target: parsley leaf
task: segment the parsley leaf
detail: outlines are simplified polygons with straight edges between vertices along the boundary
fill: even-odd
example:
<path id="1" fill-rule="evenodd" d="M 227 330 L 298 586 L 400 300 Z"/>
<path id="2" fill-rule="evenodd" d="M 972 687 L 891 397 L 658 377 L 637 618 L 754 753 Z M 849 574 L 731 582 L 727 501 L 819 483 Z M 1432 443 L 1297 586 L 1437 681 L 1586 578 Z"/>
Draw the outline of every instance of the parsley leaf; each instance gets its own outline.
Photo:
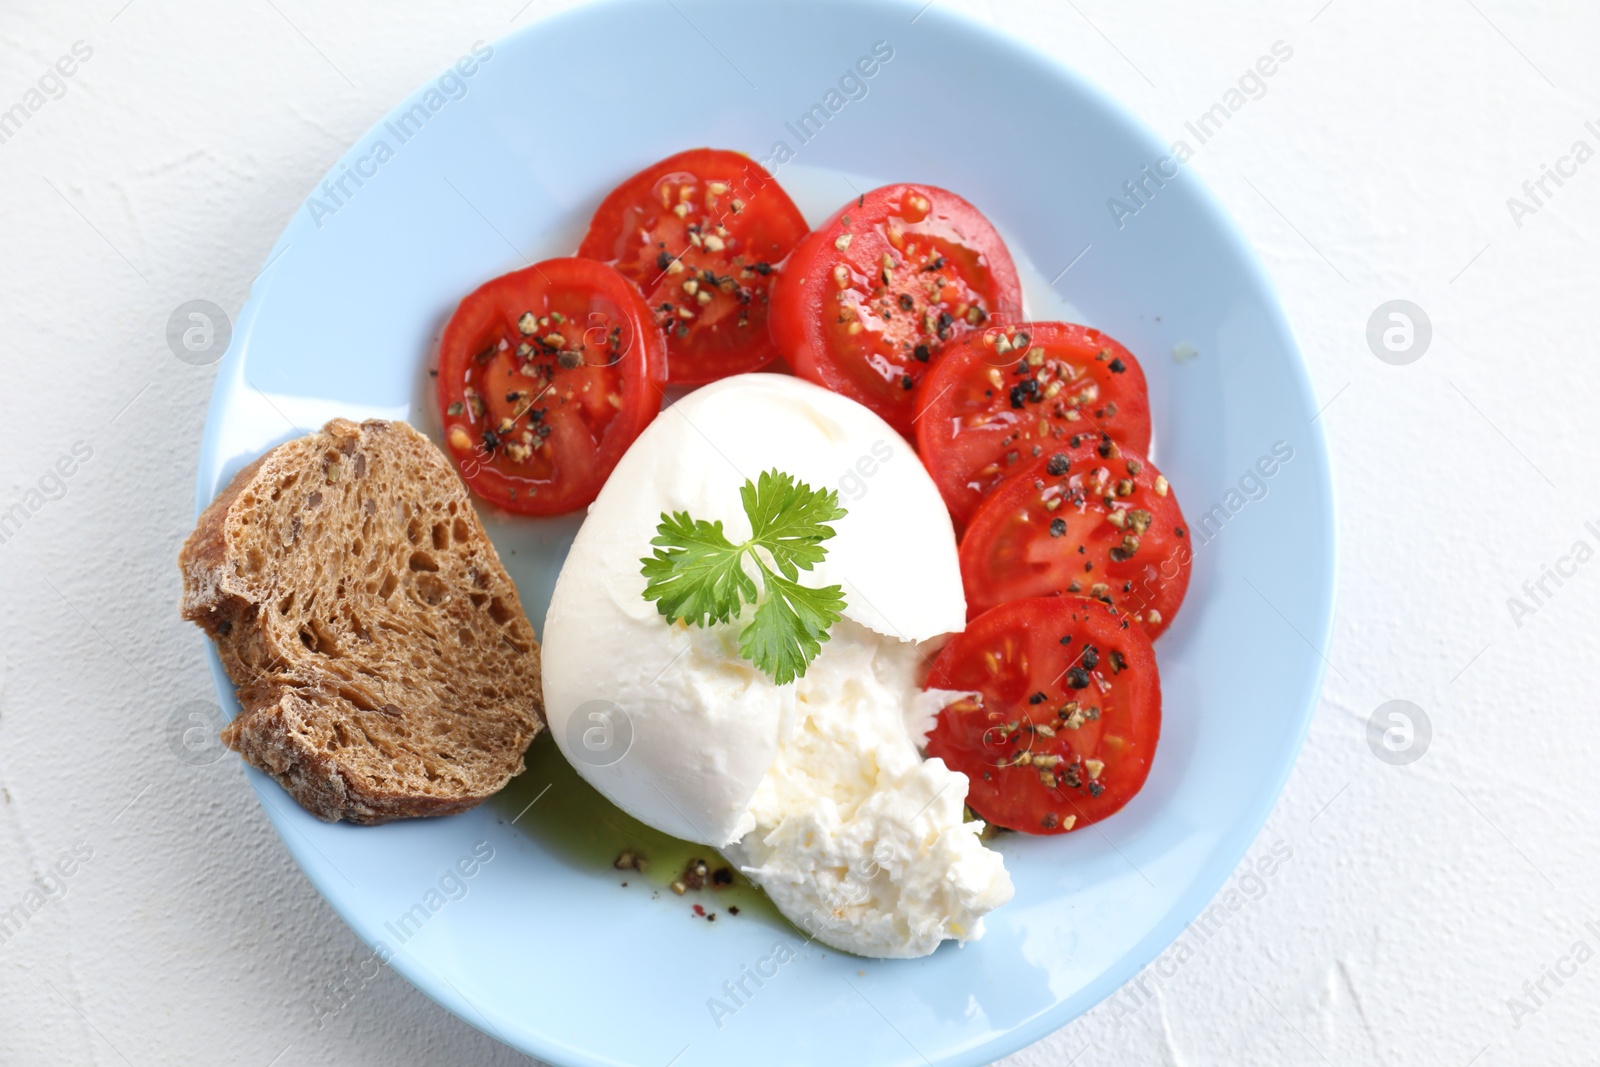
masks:
<path id="1" fill-rule="evenodd" d="M 741 566 L 742 549 L 728 541 L 721 524 L 692 519 L 686 512 L 663 514 L 653 545 L 672 546 L 666 553 L 658 549 L 652 557 L 643 560 L 642 574 L 648 579 L 646 598 L 658 601 L 660 612 L 673 620 L 684 619 L 698 626 L 727 622 L 739 612 L 745 599 L 753 601 L 758 593 L 754 582 Z"/>
<path id="2" fill-rule="evenodd" d="M 719 523 L 695 519 L 685 512 L 661 514 L 652 556 L 641 559 L 641 573 L 647 580 L 644 598 L 656 602 L 659 612 L 671 621 L 684 620 L 700 627 L 732 621 L 750 603 L 757 607 L 740 633 L 740 653 L 780 685 L 802 677 L 846 605 L 839 585 L 816 589 L 798 583 L 799 570 L 810 571 L 827 556 L 823 542 L 836 534 L 827 523 L 846 516 L 835 491 L 815 490 L 776 468 L 745 482 L 739 493 L 753 536 L 741 545 L 730 542 Z M 762 589 L 758 594 L 755 577 L 760 576 Z"/>
<path id="3" fill-rule="evenodd" d="M 771 676 L 778 685 L 804 675 L 809 663 L 820 651 L 821 643 L 828 640 L 830 626 L 839 619 L 844 603 L 841 587 L 837 585 L 814 589 L 769 573 L 766 577 L 766 597 L 758 606 L 751 621 L 740 634 L 740 652 Z"/>
<path id="4" fill-rule="evenodd" d="M 796 569 L 810 570 L 826 556 L 826 550 L 820 542 L 834 535 L 834 530 L 824 523 L 843 517 L 847 512 L 838 507 L 837 492 L 815 492 L 786 473 L 773 470 L 761 474 L 754 485 L 747 480 L 741 491 L 741 499 L 753 528 L 753 540 L 766 550 L 785 576 L 791 579 L 796 578 Z"/>

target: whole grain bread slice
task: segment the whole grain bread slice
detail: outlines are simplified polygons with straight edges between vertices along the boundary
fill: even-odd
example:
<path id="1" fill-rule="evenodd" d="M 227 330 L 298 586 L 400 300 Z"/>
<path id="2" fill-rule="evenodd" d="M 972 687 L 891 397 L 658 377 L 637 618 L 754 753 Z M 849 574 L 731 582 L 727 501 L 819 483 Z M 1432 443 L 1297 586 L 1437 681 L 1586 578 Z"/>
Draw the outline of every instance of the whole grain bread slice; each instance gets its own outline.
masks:
<path id="1" fill-rule="evenodd" d="M 317 818 L 372 824 L 405 817 L 453 814 L 478 804 L 523 770 L 523 751 L 543 726 L 539 649 L 516 592 L 451 465 L 424 436 L 402 422 L 335 420 L 314 434 L 280 445 L 241 471 L 203 514 L 180 554 L 183 615 L 212 636 L 244 710 L 221 734 L 226 744 L 275 779 Z"/>

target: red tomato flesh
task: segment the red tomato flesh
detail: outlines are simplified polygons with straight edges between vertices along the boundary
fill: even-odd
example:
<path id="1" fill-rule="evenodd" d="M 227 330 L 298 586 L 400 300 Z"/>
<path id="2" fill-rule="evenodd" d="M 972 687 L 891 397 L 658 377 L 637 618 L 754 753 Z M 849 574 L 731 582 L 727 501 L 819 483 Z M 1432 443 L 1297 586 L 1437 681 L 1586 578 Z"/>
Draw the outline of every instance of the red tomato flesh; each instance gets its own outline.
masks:
<path id="1" fill-rule="evenodd" d="M 1123 807 L 1144 786 L 1156 748 L 1161 726 L 1161 694 L 1154 650 L 1143 632 L 1106 604 L 1078 597 L 1044 597 L 1012 601 L 988 611 L 952 638 L 934 661 L 925 687 L 979 693 L 979 699 L 962 698 L 942 709 L 928 740 L 928 753 L 969 776 L 968 806 L 992 824 L 1031 834 L 1060 834 L 1100 821 Z"/>
<path id="2" fill-rule="evenodd" d="M 916 438 L 918 449 L 959 527 L 966 525 L 985 497 L 1022 463 L 1062 446 L 1071 436 L 1093 429 L 1108 435 L 1126 450 L 1141 455 L 1149 450 L 1151 427 L 1146 381 L 1138 361 L 1117 340 L 1085 326 L 1055 322 L 1036 322 L 1017 327 L 996 327 L 947 347 L 917 388 Z"/>
<path id="3" fill-rule="evenodd" d="M 665 342 L 637 289 L 612 267 L 586 259 L 551 259 L 492 280 L 465 298 L 447 324 L 440 343 L 438 388 L 446 445 L 468 485 L 485 500 L 518 513 L 553 516 L 591 503 L 624 451 L 660 410 L 666 361 Z"/>
<path id="4" fill-rule="evenodd" d="M 1137 620 L 1151 639 L 1172 623 L 1186 593 L 1192 556 L 1188 527 L 1169 484 L 1147 459 L 1125 451 L 1105 435 L 1091 431 L 1068 438 L 1063 445 L 1018 469 L 981 504 L 962 537 L 959 554 L 970 618 L 1006 601 L 1045 595 L 1084 595 L 1112 606 Z"/>
<path id="5" fill-rule="evenodd" d="M 601 202 L 579 249 L 580 256 L 610 263 L 639 287 L 667 338 L 669 380 L 673 383 L 701 383 L 760 368 L 778 356 L 768 330 L 769 291 L 777 265 L 809 230 L 803 216 L 774 178 L 751 158 L 732 151 L 701 148 L 670 156 L 624 181 Z"/>
<path id="6" fill-rule="evenodd" d="M 773 290 L 771 328 L 779 350 L 800 375 L 866 405 L 909 438 L 915 413 L 913 390 L 947 343 L 958 342 L 993 322 L 1019 322 L 1021 315 L 1021 287 L 1009 253 L 992 225 L 975 207 L 955 194 L 932 186 L 900 184 L 877 188 L 845 206 L 805 238 L 795 250 Z"/>

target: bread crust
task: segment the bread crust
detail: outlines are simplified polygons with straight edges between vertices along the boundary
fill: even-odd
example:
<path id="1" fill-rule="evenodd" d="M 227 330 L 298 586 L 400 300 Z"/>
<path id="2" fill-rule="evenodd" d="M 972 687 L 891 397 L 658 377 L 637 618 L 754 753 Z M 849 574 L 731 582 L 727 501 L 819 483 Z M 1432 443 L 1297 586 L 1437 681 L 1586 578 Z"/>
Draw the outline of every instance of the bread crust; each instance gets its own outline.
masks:
<path id="1" fill-rule="evenodd" d="M 222 732 L 223 741 L 320 819 L 365 824 L 467 811 L 523 770 L 522 754 L 543 725 L 538 646 L 515 591 L 452 466 L 426 438 L 402 422 L 335 420 L 315 434 L 282 444 L 244 468 L 204 511 L 178 557 L 183 580 L 182 614 L 212 636 L 243 710 Z"/>

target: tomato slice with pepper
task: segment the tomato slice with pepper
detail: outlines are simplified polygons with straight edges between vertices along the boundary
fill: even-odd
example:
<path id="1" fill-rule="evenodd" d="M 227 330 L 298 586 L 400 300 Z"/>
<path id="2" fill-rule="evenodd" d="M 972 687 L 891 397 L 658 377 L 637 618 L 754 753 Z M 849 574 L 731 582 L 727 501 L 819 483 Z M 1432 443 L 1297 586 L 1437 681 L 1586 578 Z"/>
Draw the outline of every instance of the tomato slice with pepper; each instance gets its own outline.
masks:
<path id="1" fill-rule="evenodd" d="M 703 147 L 670 156 L 623 181 L 600 203 L 577 254 L 612 264 L 640 288 L 667 338 L 671 383 L 702 383 L 758 369 L 778 356 L 768 330 L 769 291 L 776 267 L 809 231 L 803 215 L 773 177 L 759 163 L 740 153 Z"/>
<path id="2" fill-rule="evenodd" d="M 660 410 L 666 362 L 665 341 L 637 289 L 613 268 L 585 258 L 552 259 L 493 279 L 466 297 L 448 322 L 440 342 L 438 389 L 446 444 L 466 482 L 484 500 L 519 513 L 545 516 L 572 511 L 591 502 L 624 452 Z"/>
<path id="3" fill-rule="evenodd" d="M 1100 821 L 1122 808 L 1145 784 L 1161 730 L 1161 694 L 1154 648 L 1139 628 L 1106 604 L 1079 597 L 1043 597 L 1011 601 L 982 614 L 945 646 L 932 665 L 925 687 L 979 694 L 957 700 L 939 712 L 926 749 L 969 777 L 968 805 L 989 823 L 1030 834 L 1060 834 Z"/>
<path id="4" fill-rule="evenodd" d="M 970 618 L 1004 601 L 1043 595 L 1084 595 L 1114 607 L 1137 621 L 1152 640 L 1172 622 L 1186 594 L 1192 557 L 1188 527 L 1169 483 L 1147 459 L 1124 450 L 1102 432 L 1090 431 L 1070 437 L 1061 446 L 1018 469 L 981 504 L 964 533 L 958 551 Z"/>
<path id="5" fill-rule="evenodd" d="M 1150 449 L 1151 425 L 1147 388 L 1142 368 L 1130 352 L 1110 336 L 1085 326 L 1056 322 L 1036 322 L 1014 327 L 994 327 L 946 348 L 917 389 L 916 441 L 919 451 L 959 528 L 969 521 L 983 499 L 1020 464 L 1039 456 L 1084 430 L 1101 430 L 1128 451 L 1142 455 Z"/>
<path id="6" fill-rule="evenodd" d="M 771 326 L 776 345 L 798 374 L 866 405 L 909 438 L 915 414 L 913 390 L 948 343 L 960 341 L 993 322 L 1020 322 L 1022 310 L 1020 283 L 1008 250 L 990 222 L 969 202 L 946 190 L 924 185 L 895 184 L 870 191 L 842 208 L 799 243 L 773 289 Z"/>

